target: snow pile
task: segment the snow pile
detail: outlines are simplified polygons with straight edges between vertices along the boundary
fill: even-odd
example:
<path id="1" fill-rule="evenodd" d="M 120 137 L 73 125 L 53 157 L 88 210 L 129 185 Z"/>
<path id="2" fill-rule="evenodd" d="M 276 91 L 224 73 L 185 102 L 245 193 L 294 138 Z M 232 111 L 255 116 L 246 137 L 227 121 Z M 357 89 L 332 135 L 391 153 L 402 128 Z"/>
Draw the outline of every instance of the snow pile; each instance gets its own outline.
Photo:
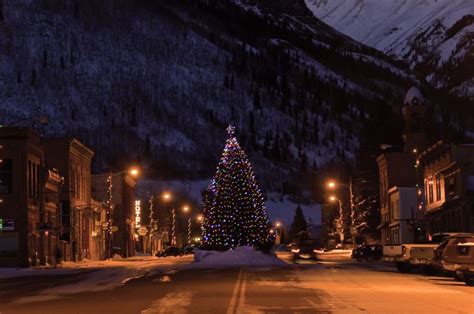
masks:
<path id="1" fill-rule="evenodd" d="M 276 267 L 286 266 L 287 264 L 279 259 L 273 254 L 264 253 L 248 246 L 243 246 L 232 250 L 224 251 L 226 252 L 197 250 L 194 255 L 194 263 L 190 265 L 190 268 L 207 268 L 224 267 L 247 266 Z"/>

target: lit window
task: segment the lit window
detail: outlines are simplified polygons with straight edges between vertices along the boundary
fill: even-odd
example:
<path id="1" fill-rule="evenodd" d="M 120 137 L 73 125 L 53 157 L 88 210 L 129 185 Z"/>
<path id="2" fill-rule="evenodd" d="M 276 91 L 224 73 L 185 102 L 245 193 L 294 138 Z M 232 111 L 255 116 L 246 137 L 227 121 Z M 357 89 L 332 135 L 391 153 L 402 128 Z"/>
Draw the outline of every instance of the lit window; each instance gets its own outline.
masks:
<path id="1" fill-rule="evenodd" d="M 439 201 L 441 200 L 441 175 L 439 174 L 437 175 L 436 176 L 436 200 Z"/>

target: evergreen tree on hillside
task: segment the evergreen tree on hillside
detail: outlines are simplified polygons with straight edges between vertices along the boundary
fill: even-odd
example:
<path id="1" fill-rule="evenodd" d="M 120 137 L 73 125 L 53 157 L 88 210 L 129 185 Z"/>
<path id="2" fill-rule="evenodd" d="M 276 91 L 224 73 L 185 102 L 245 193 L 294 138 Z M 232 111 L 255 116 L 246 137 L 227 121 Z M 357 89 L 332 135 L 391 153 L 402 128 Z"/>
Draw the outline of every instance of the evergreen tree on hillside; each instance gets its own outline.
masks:
<path id="1" fill-rule="evenodd" d="M 290 240 L 294 240 L 298 237 L 298 233 L 307 231 L 307 222 L 305 218 L 302 210 L 300 206 L 298 205 L 295 211 L 295 213 L 293 221 L 291 225 L 289 234 Z"/>

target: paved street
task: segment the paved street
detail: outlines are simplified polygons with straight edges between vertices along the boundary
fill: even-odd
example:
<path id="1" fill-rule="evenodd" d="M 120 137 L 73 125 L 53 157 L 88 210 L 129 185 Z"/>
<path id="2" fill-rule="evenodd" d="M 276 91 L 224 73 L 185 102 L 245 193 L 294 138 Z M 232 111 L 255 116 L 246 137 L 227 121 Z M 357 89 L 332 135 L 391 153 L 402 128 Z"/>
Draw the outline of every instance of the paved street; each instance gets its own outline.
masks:
<path id="1" fill-rule="evenodd" d="M 376 313 L 474 313 L 474 289 L 446 277 L 432 277 L 419 274 L 399 274 L 391 265 L 352 262 L 345 254 L 325 254 L 318 263 L 304 261 L 299 264 L 281 268 L 189 269 L 190 257 L 141 260 L 129 261 L 130 266 L 121 264 L 99 268 L 95 265 L 70 274 L 47 275 L 0 279 L 0 313 L 222 313 L 357 313 L 361 312 Z M 127 276 L 137 275 L 123 279 L 123 268 L 134 269 L 133 263 L 138 265 L 135 273 L 124 272 Z M 290 254 L 280 254 L 281 258 L 291 263 Z M 112 285 L 115 275 L 118 279 L 118 285 Z M 71 290 L 76 285 L 82 289 Z M 69 293 L 62 294 L 62 289 Z"/>

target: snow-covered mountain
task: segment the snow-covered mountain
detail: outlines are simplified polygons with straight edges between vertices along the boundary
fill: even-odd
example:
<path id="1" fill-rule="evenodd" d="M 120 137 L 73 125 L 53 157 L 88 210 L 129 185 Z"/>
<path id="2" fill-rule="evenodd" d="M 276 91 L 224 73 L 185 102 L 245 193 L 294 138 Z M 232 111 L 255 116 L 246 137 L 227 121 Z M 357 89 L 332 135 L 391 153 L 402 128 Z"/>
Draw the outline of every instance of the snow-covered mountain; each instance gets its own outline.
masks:
<path id="1" fill-rule="evenodd" d="M 0 4 L 0 124 L 42 114 L 50 116 L 50 124 L 41 131 L 54 136 L 76 136 L 96 150 L 96 167 L 105 162 L 123 166 L 133 158 L 149 164 L 148 174 L 157 178 L 208 177 L 213 173 L 226 137 L 225 128 L 230 123 L 236 125 L 239 139 L 248 152 L 263 186 L 290 194 L 297 185 L 308 186 L 305 180 L 317 184 L 308 174 L 328 164 L 342 164 L 355 159 L 361 146 L 367 155 L 382 142 L 393 142 L 399 139 L 401 126 L 399 111 L 405 91 L 414 83 L 408 70 L 382 53 L 357 42 L 336 31 L 313 16 L 303 1 L 267 0 L 206 0 L 146 1 L 2 0 Z"/>
<path id="2" fill-rule="evenodd" d="M 470 0 L 305 0 L 308 7 L 319 18 L 341 32 L 363 43 L 378 49 L 408 62 L 412 68 L 422 73 L 428 81 L 437 87 L 444 87 L 459 95 L 474 96 L 474 79 L 472 68 L 474 61 L 474 1 Z"/>

